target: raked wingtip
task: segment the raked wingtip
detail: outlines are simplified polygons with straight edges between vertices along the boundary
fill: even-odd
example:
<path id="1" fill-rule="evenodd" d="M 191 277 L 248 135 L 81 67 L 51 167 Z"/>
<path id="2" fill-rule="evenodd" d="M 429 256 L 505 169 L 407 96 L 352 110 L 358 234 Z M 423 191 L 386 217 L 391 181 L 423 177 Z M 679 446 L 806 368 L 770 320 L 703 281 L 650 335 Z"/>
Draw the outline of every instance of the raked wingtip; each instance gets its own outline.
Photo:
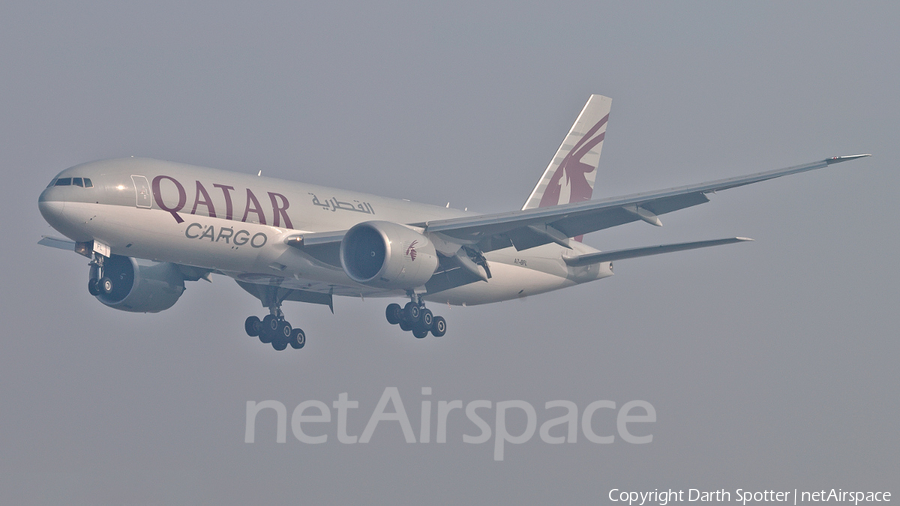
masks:
<path id="1" fill-rule="evenodd" d="M 836 156 L 825 160 L 827 164 L 831 164 L 866 157 L 873 156 L 870 154 L 858 154 L 854 155 Z"/>

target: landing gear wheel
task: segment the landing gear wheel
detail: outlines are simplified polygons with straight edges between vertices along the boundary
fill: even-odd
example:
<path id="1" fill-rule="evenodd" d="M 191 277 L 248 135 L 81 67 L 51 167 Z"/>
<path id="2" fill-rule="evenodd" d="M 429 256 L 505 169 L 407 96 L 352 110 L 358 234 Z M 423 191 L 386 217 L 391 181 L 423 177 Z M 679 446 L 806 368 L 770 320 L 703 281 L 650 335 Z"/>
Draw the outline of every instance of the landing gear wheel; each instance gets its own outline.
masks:
<path id="1" fill-rule="evenodd" d="M 249 316 L 245 321 L 245 330 L 248 335 L 252 337 L 256 337 L 260 336 L 261 332 L 261 322 L 259 318 L 255 316 Z"/>
<path id="2" fill-rule="evenodd" d="M 447 324 L 445 318 L 438 316 L 433 318 L 433 323 L 431 329 L 433 336 L 437 337 L 441 337 L 445 335 L 447 328 Z"/>
<path id="3" fill-rule="evenodd" d="M 275 327 L 272 331 L 272 345 L 275 350 L 282 351 L 287 347 L 293 330 L 290 323 L 282 319 L 273 318 L 270 324 Z"/>
<path id="4" fill-rule="evenodd" d="M 405 319 L 410 323 L 414 323 L 418 321 L 421 315 L 421 309 L 417 304 L 413 302 L 408 302 L 405 307 L 404 312 Z"/>
<path id="5" fill-rule="evenodd" d="M 261 324 L 259 331 L 259 335 L 258 336 L 260 341 L 264 344 L 270 344 L 273 340 L 274 335 L 268 328 Z"/>
<path id="6" fill-rule="evenodd" d="M 429 331 L 428 329 L 418 328 L 417 328 L 413 330 L 413 334 L 416 338 L 421 339 L 427 336 Z"/>
<path id="7" fill-rule="evenodd" d="M 100 291 L 104 294 L 111 294 L 114 288 L 114 285 L 111 279 L 107 277 L 103 277 L 99 282 L 99 287 Z"/>
<path id="8" fill-rule="evenodd" d="M 402 317 L 402 309 L 400 305 L 395 303 L 387 305 L 386 312 L 386 318 L 389 323 L 393 325 L 397 324 L 401 321 Z"/>
<path id="9" fill-rule="evenodd" d="M 300 328 L 295 328 L 292 332 L 289 341 L 290 346 L 295 349 L 302 349 L 305 345 L 306 337 L 304 332 Z"/>
<path id="10" fill-rule="evenodd" d="M 262 343 L 267 344 L 271 344 L 276 336 L 275 330 L 277 329 L 277 319 L 272 315 L 266 315 L 259 326 L 259 338 Z M 273 329 L 273 322 L 275 326 Z"/>
<path id="11" fill-rule="evenodd" d="M 401 330 L 406 331 L 412 330 L 412 329 L 411 325 L 404 320 L 401 320 L 399 323 Z"/>
<path id="12" fill-rule="evenodd" d="M 277 330 L 278 326 L 278 320 L 275 316 L 270 314 L 265 316 L 262 321 L 262 327 L 266 329 L 267 332 L 273 333 Z"/>
<path id="13" fill-rule="evenodd" d="M 422 318 L 420 322 L 422 327 L 427 331 L 432 327 L 434 318 L 433 313 L 429 309 L 425 308 L 426 309 L 422 309 L 420 318 Z"/>
<path id="14" fill-rule="evenodd" d="M 99 279 L 90 279 L 88 284 L 88 288 L 89 292 L 92 296 L 100 295 Z"/>
<path id="15" fill-rule="evenodd" d="M 286 341 L 290 339 L 292 331 L 292 326 L 288 322 L 284 320 L 280 320 L 277 324 L 276 334 L 279 339 L 283 339 Z"/>

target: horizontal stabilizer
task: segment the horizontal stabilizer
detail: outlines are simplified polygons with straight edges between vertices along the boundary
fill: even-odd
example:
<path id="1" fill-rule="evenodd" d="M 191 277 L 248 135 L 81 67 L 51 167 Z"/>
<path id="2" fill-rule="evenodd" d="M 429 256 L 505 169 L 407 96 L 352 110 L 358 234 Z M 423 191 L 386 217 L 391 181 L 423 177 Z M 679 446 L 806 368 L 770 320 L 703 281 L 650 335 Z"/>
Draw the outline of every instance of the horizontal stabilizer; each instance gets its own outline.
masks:
<path id="1" fill-rule="evenodd" d="M 597 263 L 659 254 L 694 249 L 721 245 L 747 241 L 751 241 L 752 239 L 740 237 L 672 244 L 593 253 L 574 257 L 563 257 L 564 261 L 571 266 L 582 266 Z"/>

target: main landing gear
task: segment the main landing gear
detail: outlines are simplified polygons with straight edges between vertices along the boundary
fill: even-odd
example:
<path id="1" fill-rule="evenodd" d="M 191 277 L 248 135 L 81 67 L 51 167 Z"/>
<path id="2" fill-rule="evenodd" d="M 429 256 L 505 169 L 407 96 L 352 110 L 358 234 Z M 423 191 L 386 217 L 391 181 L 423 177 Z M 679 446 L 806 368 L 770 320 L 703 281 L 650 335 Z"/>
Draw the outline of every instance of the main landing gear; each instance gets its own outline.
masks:
<path id="1" fill-rule="evenodd" d="M 271 313 L 261 320 L 256 316 L 249 316 L 245 322 L 245 330 L 250 337 L 258 337 L 263 344 L 271 344 L 276 351 L 284 351 L 288 345 L 295 349 L 300 349 L 304 347 L 306 340 L 306 336 L 302 329 L 292 327 L 290 323 L 285 320 L 279 305 L 270 309 Z"/>
<path id="2" fill-rule="evenodd" d="M 447 327 L 446 320 L 440 316 L 434 316 L 432 312 L 426 308 L 420 297 L 410 294 L 412 300 L 403 307 L 395 303 L 388 305 L 386 309 L 386 315 L 387 321 L 391 324 L 398 324 L 403 331 L 411 331 L 416 338 L 425 338 L 430 331 L 434 337 L 441 337 L 445 335 Z"/>

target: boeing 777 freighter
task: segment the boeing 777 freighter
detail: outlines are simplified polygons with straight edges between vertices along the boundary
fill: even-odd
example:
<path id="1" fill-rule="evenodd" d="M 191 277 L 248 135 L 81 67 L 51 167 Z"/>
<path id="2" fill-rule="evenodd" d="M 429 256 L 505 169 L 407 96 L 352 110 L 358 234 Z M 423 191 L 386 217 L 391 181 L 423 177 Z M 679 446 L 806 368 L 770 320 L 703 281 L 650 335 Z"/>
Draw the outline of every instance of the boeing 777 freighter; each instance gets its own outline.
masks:
<path id="1" fill-rule="evenodd" d="M 88 289 L 102 304 L 128 312 L 159 312 L 172 306 L 185 290 L 185 283 L 218 274 L 232 277 L 270 311 L 263 319 L 251 315 L 245 322 L 246 332 L 279 350 L 304 347 L 305 333 L 285 320 L 281 305 L 288 300 L 333 306 L 333 296 L 404 297 L 409 303 L 387 305 L 386 319 L 419 337 L 445 335 L 448 322 L 425 307 L 426 301 L 459 305 L 484 304 L 529 296 L 611 276 L 614 260 L 734 243 L 749 239 L 737 237 L 602 252 L 581 243 L 581 235 L 639 220 L 658 226 L 662 214 L 708 202 L 707 194 L 870 155 L 840 156 L 793 167 L 658 191 L 591 200 L 612 100 L 593 94 L 520 210 L 487 215 L 336 189 L 145 158 L 114 159 L 81 164 L 60 172 L 40 195 L 39 208 L 47 223 L 71 240 L 44 237 L 40 243 L 72 250 L 90 258 Z"/>

